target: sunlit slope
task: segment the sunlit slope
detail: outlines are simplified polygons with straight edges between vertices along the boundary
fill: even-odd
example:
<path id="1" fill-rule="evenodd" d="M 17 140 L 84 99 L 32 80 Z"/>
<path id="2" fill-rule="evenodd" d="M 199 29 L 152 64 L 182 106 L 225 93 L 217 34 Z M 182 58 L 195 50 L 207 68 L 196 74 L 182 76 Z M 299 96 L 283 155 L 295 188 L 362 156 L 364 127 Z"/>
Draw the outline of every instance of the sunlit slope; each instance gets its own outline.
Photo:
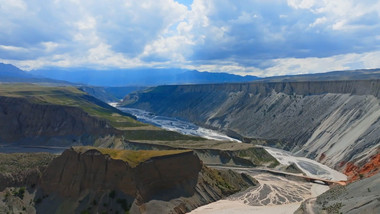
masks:
<path id="1" fill-rule="evenodd" d="M 238 137 L 243 141 L 256 143 L 257 139 L 263 139 L 266 145 L 282 148 L 313 159 L 343 171 L 350 163 L 359 166 L 363 165 L 379 152 L 380 108 L 379 102 L 380 94 L 380 80 L 329 81 L 287 82 L 221 84 L 190 85 L 170 86 L 161 86 L 130 94 L 125 98 L 123 104 L 127 107 L 143 109 L 160 115 L 183 118 L 201 126 L 210 127 Z"/>
<path id="2" fill-rule="evenodd" d="M 141 163 L 155 157 L 160 157 L 174 155 L 183 153 L 192 151 L 190 150 L 137 150 L 139 151 L 129 150 L 115 149 L 105 148 L 93 147 L 88 146 L 84 147 L 73 147 L 73 149 L 77 152 L 84 153 L 87 151 L 92 150 L 96 150 L 100 152 L 105 155 L 109 155 L 112 159 L 126 161 L 131 167 L 135 167 Z"/>
<path id="3" fill-rule="evenodd" d="M 115 137 L 119 141 L 130 140 L 135 140 L 139 141 L 148 140 L 199 140 L 202 138 L 191 137 L 168 131 L 163 130 L 153 126 L 136 121 L 133 116 L 120 111 L 74 87 L 54 87 L 29 84 L 0 84 L 0 119 L 1 134 L 0 143 L 12 143 L 16 142 L 24 144 L 34 143 L 41 144 L 65 145 L 69 144 L 94 144 L 100 138 L 104 139 L 96 144 L 98 145 L 107 141 L 113 141 Z"/>

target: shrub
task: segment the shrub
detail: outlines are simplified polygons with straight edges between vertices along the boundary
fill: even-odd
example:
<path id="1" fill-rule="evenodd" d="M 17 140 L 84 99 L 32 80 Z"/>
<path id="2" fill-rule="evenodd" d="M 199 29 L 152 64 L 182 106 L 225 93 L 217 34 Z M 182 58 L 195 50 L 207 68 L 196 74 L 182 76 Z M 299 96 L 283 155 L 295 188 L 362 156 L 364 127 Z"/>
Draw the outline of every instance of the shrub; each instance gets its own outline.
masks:
<path id="1" fill-rule="evenodd" d="M 115 198 L 116 192 L 114 190 L 109 193 L 109 197 L 113 199 Z"/>
<path id="2" fill-rule="evenodd" d="M 13 195 L 19 197 L 21 199 L 25 198 L 24 197 L 25 191 L 25 187 L 21 187 L 17 192 L 16 188 L 13 192 Z"/>
<path id="3" fill-rule="evenodd" d="M 120 205 L 124 211 L 128 211 L 129 209 L 129 207 L 126 199 L 117 199 L 117 201 L 116 202 L 120 204 Z"/>

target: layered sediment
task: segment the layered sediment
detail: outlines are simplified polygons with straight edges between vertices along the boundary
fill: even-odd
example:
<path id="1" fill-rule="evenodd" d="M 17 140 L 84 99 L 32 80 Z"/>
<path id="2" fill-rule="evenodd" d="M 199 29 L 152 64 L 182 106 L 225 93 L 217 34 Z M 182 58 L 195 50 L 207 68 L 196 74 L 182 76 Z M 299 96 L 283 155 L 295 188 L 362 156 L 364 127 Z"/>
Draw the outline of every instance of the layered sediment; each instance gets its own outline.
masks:
<path id="1" fill-rule="evenodd" d="M 65 210 L 75 214 L 85 210 L 92 212 L 108 212 L 115 211 L 122 212 L 129 211 L 133 213 L 184 213 L 200 206 L 217 200 L 255 184 L 254 179 L 230 171 L 220 172 L 206 167 L 192 151 L 177 151 L 173 152 L 163 151 L 155 151 L 155 155 L 136 164 L 128 158 L 136 155 L 147 155 L 142 151 L 135 151 L 127 156 L 119 157 L 120 150 L 114 150 L 107 154 L 95 148 L 76 148 L 67 150 L 59 157 L 53 160 L 41 177 L 38 196 L 48 195 L 46 199 L 36 206 L 38 212 L 57 212 L 64 203 Z M 121 207 L 120 203 L 126 205 Z M 153 151 L 144 151 L 148 153 Z"/>
<path id="2" fill-rule="evenodd" d="M 65 146 L 75 144 L 92 144 L 98 136 L 116 135 L 119 132 L 111 126 L 105 121 L 89 115 L 88 113 L 77 107 L 39 103 L 37 103 L 22 97 L 12 97 L 0 96 L 0 143 L 16 143 L 23 144 L 44 145 Z"/>
<path id="3" fill-rule="evenodd" d="M 326 192 L 315 198 L 304 201 L 301 206 L 295 213 L 297 214 L 320 213 L 343 213 L 352 214 L 371 213 L 375 214 L 380 212 L 379 202 L 380 198 L 380 190 L 379 186 L 380 180 L 380 173 L 373 176 L 351 183 L 346 186 L 335 186 Z"/>
<path id="4" fill-rule="evenodd" d="M 370 158 L 378 154 L 380 138 L 380 107 L 379 103 L 380 93 L 380 80 L 355 80 L 351 81 L 326 81 L 258 83 L 220 84 L 169 86 L 161 86 L 130 94 L 124 99 L 123 104 L 127 107 L 143 109 L 160 115 L 183 118 L 202 126 L 219 130 L 237 136 L 248 142 L 252 139 L 264 139 L 267 145 L 277 147 L 291 151 L 299 155 L 314 159 L 331 167 L 342 171 L 346 168 L 347 164 L 362 165 L 368 162 Z"/>

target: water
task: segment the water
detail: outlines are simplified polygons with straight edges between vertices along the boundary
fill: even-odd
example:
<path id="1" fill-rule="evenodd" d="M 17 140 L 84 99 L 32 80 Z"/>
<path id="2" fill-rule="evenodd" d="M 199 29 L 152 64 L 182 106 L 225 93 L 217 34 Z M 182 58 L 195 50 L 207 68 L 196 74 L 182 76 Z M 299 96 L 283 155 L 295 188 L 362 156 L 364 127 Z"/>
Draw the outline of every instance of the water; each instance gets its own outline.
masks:
<path id="1" fill-rule="evenodd" d="M 335 181 L 345 181 L 347 180 L 347 176 L 342 173 L 339 172 L 330 168 L 329 167 L 318 162 L 304 157 L 299 157 L 295 156 L 289 152 L 279 149 L 267 147 L 264 147 L 270 154 L 278 160 L 281 164 L 286 165 L 294 164 L 306 174 L 307 176 L 312 177 Z"/>
<path id="2" fill-rule="evenodd" d="M 190 122 L 171 117 L 159 116 L 149 112 L 143 110 L 131 108 L 126 108 L 118 107 L 118 109 L 124 112 L 134 115 L 139 121 L 157 126 L 167 130 L 174 131 L 187 135 L 197 136 L 202 137 L 208 139 L 222 141 L 229 141 L 242 142 L 238 140 L 230 137 L 222 133 L 212 130 L 200 127 Z"/>
<path id="3" fill-rule="evenodd" d="M 159 116 L 152 113 L 143 110 L 131 108 L 119 108 L 120 110 L 131 114 L 137 117 L 138 120 L 142 122 L 151 124 L 171 131 L 175 131 L 184 134 L 203 137 L 208 139 L 224 141 L 232 141 L 241 142 L 235 139 L 218 132 L 200 127 L 190 122 L 171 117 Z M 303 157 L 297 157 L 290 153 L 286 151 L 278 149 L 266 147 L 264 148 L 283 165 L 289 165 L 293 163 L 297 165 L 305 174 L 311 177 L 323 178 L 324 179 L 336 181 L 345 180 L 348 178 L 345 175 L 322 164 L 310 159 Z"/>

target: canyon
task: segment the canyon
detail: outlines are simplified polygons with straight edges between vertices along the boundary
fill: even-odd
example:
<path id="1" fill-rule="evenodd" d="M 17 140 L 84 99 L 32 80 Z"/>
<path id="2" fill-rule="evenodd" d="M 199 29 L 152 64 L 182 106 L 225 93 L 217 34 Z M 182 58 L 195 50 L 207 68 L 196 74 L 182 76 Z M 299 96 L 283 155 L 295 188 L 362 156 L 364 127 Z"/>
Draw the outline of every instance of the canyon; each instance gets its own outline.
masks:
<path id="1" fill-rule="evenodd" d="M 349 81 L 320 81 L 298 82 L 266 82 L 226 84 L 182 85 L 160 86 L 129 94 L 122 102 L 120 106 L 131 108 L 137 108 L 152 112 L 159 115 L 182 118 L 201 126 L 221 131 L 230 136 L 236 137 L 245 142 L 257 143 L 284 149 L 298 155 L 308 157 L 341 171 L 357 166 L 359 168 L 379 154 L 380 107 L 379 102 L 380 80 L 351 80 Z M 377 165 L 368 171 L 377 170 Z"/>
<path id="2" fill-rule="evenodd" d="M 72 147 L 53 159 L 46 154 L 40 154 L 38 160 L 44 157 L 45 165 L 42 169 L 40 164 L 35 163 L 29 166 L 28 170 L 32 171 L 39 168 L 38 173 L 24 174 L 24 179 L 17 183 L 9 184 L 1 182 L 2 188 L 0 194 L 3 198 L 0 204 L 0 211 L 5 213 L 10 212 L 24 212 L 27 208 L 29 213 L 81 213 L 85 212 L 98 213 L 106 212 L 129 213 L 150 213 L 154 212 L 167 213 L 184 213 L 202 205 L 215 201 L 232 194 L 257 185 L 257 181 L 245 174 L 236 173 L 231 170 L 218 170 L 209 168 L 203 164 L 194 152 L 190 150 L 133 151 L 90 147 Z M 20 159 L 29 160 L 36 160 L 36 154 L 28 157 L 24 156 Z"/>
<path id="3" fill-rule="evenodd" d="M 150 213 L 154 212 L 169 213 L 203 212 L 207 213 L 232 212 L 227 205 L 243 212 L 257 211 L 265 213 L 282 210 L 286 213 L 328 210 L 352 210 L 343 198 L 352 196 L 358 210 L 375 211 L 378 191 L 376 187 L 379 168 L 379 98 L 380 80 L 351 80 L 347 81 L 268 82 L 222 84 L 157 86 L 130 93 L 121 103 L 109 105 L 73 86 L 45 86 L 29 84 L 0 84 L 0 137 L 0 151 L 10 153 L 0 156 L 0 210 L 5 212 L 38 213 L 84 213 L 111 212 Z M 367 197 L 356 196 L 351 192 L 358 188 L 356 182 L 369 182 Z M 48 151 L 55 154 L 41 153 L 15 154 L 15 152 Z M 347 177 L 348 181 L 343 193 L 337 186 L 344 184 Z M 331 195 L 335 198 L 331 203 L 325 202 Z M 17 171 L 12 165 L 21 167 L 23 171 Z M 329 189 L 328 184 L 333 186 L 328 192 L 319 195 Z"/>

